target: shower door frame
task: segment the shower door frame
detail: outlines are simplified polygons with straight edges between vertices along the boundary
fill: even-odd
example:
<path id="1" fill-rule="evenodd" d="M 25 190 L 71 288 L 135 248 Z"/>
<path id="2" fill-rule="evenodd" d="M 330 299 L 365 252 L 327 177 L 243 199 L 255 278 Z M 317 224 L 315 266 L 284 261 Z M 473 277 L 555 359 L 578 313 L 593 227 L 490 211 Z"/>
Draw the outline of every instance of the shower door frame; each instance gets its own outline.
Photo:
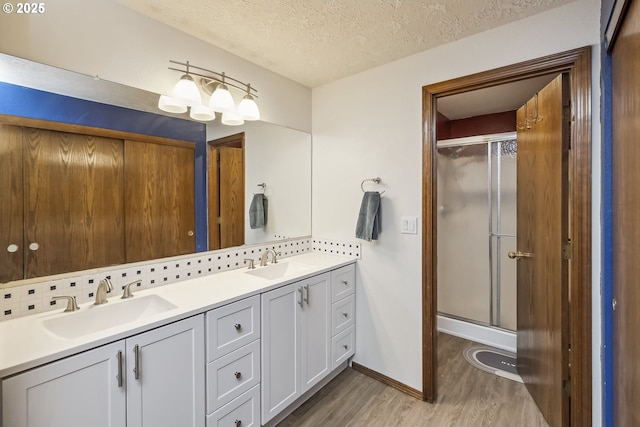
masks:
<path id="1" fill-rule="evenodd" d="M 570 236 L 572 240 L 572 255 L 570 263 L 570 301 L 571 382 L 570 417 L 572 426 L 592 425 L 592 341 L 591 300 L 592 296 L 591 185 L 592 140 L 591 135 L 591 48 L 588 46 L 422 87 L 423 120 L 422 217 L 423 234 L 422 249 L 422 284 L 423 294 L 422 309 L 423 381 L 422 398 L 430 403 L 437 400 L 437 240 L 437 219 L 436 144 L 437 98 L 549 74 L 569 73 L 571 96 L 571 148 L 569 154 L 569 170 Z"/>

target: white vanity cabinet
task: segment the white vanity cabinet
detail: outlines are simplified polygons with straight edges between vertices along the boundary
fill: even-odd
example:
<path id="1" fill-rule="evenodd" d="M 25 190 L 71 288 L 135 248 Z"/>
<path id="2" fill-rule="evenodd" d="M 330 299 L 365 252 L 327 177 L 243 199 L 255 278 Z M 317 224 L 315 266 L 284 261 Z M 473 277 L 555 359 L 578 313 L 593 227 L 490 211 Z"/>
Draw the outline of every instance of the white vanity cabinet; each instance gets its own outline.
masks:
<path id="1" fill-rule="evenodd" d="M 207 355 L 206 378 L 206 414 L 206 427 L 226 426 L 231 427 L 254 427 L 260 425 L 260 295 L 255 295 L 212 310 L 206 313 L 206 339 Z"/>
<path id="2" fill-rule="evenodd" d="M 2 418 L 4 427 L 149 427 L 168 426 L 203 427 L 205 423 L 204 412 L 204 327 L 203 314 L 193 317 L 45 365 L 3 380 L 2 385 Z"/>
<path id="3" fill-rule="evenodd" d="M 332 338 L 331 342 L 332 362 L 332 369 L 336 368 L 350 357 L 354 355 L 355 349 L 355 264 L 351 264 L 332 271 Z"/>
<path id="4" fill-rule="evenodd" d="M 324 273 L 262 294 L 262 423 L 265 424 L 331 372 L 331 316 L 331 273 Z"/>

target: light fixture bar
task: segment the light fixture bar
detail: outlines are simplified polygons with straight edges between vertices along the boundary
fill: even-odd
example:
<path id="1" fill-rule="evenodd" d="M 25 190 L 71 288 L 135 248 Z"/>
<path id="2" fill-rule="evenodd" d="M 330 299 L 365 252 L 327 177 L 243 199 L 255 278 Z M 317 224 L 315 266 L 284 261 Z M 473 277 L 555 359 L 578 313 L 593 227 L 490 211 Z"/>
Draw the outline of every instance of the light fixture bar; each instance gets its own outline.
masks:
<path id="1" fill-rule="evenodd" d="M 186 67 L 188 67 L 188 74 L 195 75 L 207 80 L 206 84 L 201 82 L 201 86 L 209 92 L 213 91 L 207 87 L 213 82 L 222 83 L 222 78 L 223 74 L 204 68 L 193 65 L 172 60 L 168 60 L 171 63 L 184 66 L 186 69 L 181 69 L 172 67 L 168 67 L 170 70 L 187 73 Z M 249 91 L 249 92 L 253 97 L 258 98 L 257 94 L 258 90 L 253 87 L 249 84 L 243 82 L 230 76 L 225 73 L 224 78 L 225 79 L 224 83 L 228 86 L 234 87 L 245 92 Z M 202 73 L 193 72 L 192 69 L 197 69 L 210 74 L 211 75 L 200 74 Z M 239 84 L 239 85 L 229 82 L 229 79 Z"/>

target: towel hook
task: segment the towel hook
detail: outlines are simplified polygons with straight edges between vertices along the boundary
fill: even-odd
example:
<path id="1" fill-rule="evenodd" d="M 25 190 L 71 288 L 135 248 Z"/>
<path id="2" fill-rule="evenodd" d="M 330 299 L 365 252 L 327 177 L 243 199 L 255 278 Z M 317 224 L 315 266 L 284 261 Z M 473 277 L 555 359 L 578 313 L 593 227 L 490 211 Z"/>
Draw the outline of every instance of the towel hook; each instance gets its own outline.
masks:
<path id="1" fill-rule="evenodd" d="M 262 187 L 263 195 L 266 191 L 266 185 L 267 187 L 266 183 L 261 183 L 257 184 L 258 187 Z"/>
<path id="2" fill-rule="evenodd" d="M 361 189 L 363 192 L 367 192 L 366 191 L 364 188 L 364 183 L 368 181 L 371 181 L 375 183 L 376 184 L 380 184 L 381 182 L 381 178 L 377 177 L 373 178 L 365 179 L 361 182 Z M 386 191 L 384 190 L 381 192 L 380 193 L 381 195 Z"/>

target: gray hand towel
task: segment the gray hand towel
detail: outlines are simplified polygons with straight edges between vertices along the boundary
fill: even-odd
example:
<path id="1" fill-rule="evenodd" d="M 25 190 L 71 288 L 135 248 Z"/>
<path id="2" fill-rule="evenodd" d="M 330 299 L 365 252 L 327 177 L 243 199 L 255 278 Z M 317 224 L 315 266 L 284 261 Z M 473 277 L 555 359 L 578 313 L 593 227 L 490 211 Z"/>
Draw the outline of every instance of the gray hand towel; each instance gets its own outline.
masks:
<path id="1" fill-rule="evenodd" d="M 260 193 L 258 194 L 254 194 L 250 207 L 249 211 L 250 223 L 250 228 L 253 229 L 265 227 L 267 223 L 268 214 L 268 201 L 264 194 Z"/>
<path id="2" fill-rule="evenodd" d="M 361 204 L 356 227 L 356 238 L 367 240 L 365 241 L 377 240 L 380 229 L 380 220 L 379 216 L 380 200 L 381 200 L 379 192 L 365 192 Z"/>

